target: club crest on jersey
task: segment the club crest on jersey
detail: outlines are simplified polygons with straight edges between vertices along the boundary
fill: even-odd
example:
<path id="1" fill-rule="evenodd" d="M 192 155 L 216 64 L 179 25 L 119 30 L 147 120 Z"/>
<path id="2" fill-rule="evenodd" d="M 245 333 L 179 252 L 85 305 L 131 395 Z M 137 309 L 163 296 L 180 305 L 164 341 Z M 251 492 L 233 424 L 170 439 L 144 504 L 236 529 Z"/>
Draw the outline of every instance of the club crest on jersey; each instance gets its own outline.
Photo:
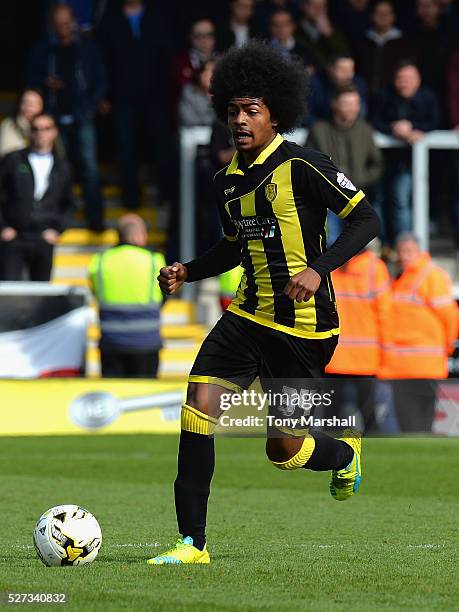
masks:
<path id="1" fill-rule="evenodd" d="M 277 184 L 275 183 L 268 183 L 265 187 L 265 195 L 268 201 L 272 203 L 275 199 L 277 195 Z"/>
<path id="2" fill-rule="evenodd" d="M 337 181 L 339 185 L 343 188 L 345 188 L 352 191 L 357 191 L 357 189 L 351 181 L 342 172 L 338 172 L 337 175 Z"/>

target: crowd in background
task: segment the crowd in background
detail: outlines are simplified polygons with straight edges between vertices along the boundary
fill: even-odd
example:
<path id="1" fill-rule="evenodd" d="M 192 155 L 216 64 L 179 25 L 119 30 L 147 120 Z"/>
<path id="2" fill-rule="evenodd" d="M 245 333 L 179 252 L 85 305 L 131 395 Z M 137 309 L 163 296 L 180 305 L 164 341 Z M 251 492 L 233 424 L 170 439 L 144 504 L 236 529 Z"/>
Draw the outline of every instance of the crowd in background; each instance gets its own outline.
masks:
<path id="1" fill-rule="evenodd" d="M 199 253 L 215 243 L 221 232 L 212 189 L 212 174 L 229 163 L 235 151 L 229 128 L 216 120 L 209 92 L 215 63 L 231 46 L 241 47 L 253 38 L 261 39 L 302 64 L 309 77 L 308 112 L 301 123 L 307 134 L 304 144 L 330 155 L 341 171 L 363 190 L 381 217 L 383 254 L 390 260 L 396 249 L 400 267 L 393 283 L 385 264 L 367 249 L 333 274 L 342 323 L 341 344 L 329 371 L 333 375 L 392 378 L 444 378 L 457 334 L 458 312 L 449 278 L 421 251 L 412 231 L 412 189 L 411 146 L 433 130 L 459 130 L 459 3 L 452 0 L 230 0 L 225 2 L 168 0 L 39 0 L 35 33 L 29 37 L 27 53 L 16 55 L 17 89 L 22 88 L 14 113 L 0 122 L 0 280 L 20 280 L 26 268 L 30 280 L 50 281 L 54 249 L 74 207 L 74 182 L 80 183 L 87 228 L 101 233 L 106 227 L 103 183 L 108 180 L 101 170 L 101 160 L 116 164 L 122 207 L 141 213 L 145 204 L 164 207 L 169 213 L 168 261 L 178 257 L 179 134 L 182 127 L 209 126 L 211 135 L 208 145 L 199 147 L 196 161 L 197 245 Z M 141 217 L 132 213 L 119 219 L 119 244 L 93 259 L 89 271 L 91 287 L 100 304 L 102 372 L 105 376 L 156 375 L 160 345 L 159 320 L 162 298 L 150 272 L 164 264 L 164 256 L 147 251 L 147 228 Z M 431 154 L 431 223 L 438 224 L 442 215 L 450 219 L 455 243 L 459 251 L 459 152 Z M 222 307 L 226 307 L 240 278 L 240 268 L 220 280 Z M 407 146 L 382 150 L 375 144 L 375 131 L 397 138 Z M 341 230 L 341 221 L 330 212 L 327 237 L 331 244 Z M 433 394 L 424 420 L 418 427 L 429 429 L 433 412 Z M 145 182 L 154 184 L 155 190 L 144 190 Z M 404 407 L 408 401 L 403 392 L 399 399 Z M 390 326 L 391 319 L 407 324 Z M 7 76 L 0 90 L 7 89 Z"/>
<path id="2" fill-rule="evenodd" d="M 54 154 L 70 161 L 81 184 L 88 228 L 98 232 L 104 229 L 104 209 L 99 168 L 100 154 L 118 163 L 123 206 L 135 210 L 142 204 L 142 187 L 139 170 L 142 161 L 152 162 L 159 201 L 169 206 L 171 228 L 177 228 L 178 169 L 178 131 L 181 126 L 207 125 L 212 127 L 210 146 L 200 152 L 197 163 L 199 249 L 206 248 L 220 235 L 211 192 L 212 174 L 230 161 L 234 148 L 226 127 L 216 122 L 208 91 L 216 59 L 232 46 L 240 47 L 256 36 L 303 63 L 310 78 L 309 111 L 302 124 L 309 130 L 307 145 L 323 150 L 366 193 L 383 219 L 382 243 L 390 247 L 399 233 L 411 230 L 411 157 L 409 148 L 380 151 L 373 142 L 373 129 L 394 136 L 410 146 L 432 129 L 459 129 L 459 5 L 453 0 L 418 0 L 398 2 L 361 0 L 232 0 L 225 2 L 186 2 L 69 0 L 65 2 L 42 1 L 45 29 L 42 38 L 34 43 L 22 68 L 24 91 L 14 117 L 5 119 L 0 126 L 0 185 L 3 209 L 11 187 L 4 170 L 8 154 L 30 145 L 32 119 L 44 110 L 53 117 L 57 130 Z M 455 154 L 441 154 L 433 159 L 432 178 L 437 193 L 443 187 L 459 245 L 459 162 Z M 9 240 L 4 211 L 0 218 L 1 241 Z M 330 241 L 339 233 L 338 219 L 330 218 Z M 439 220 L 433 204 L 433 221 Z M 33 167 L 33 173 L 46 170 Z"/>

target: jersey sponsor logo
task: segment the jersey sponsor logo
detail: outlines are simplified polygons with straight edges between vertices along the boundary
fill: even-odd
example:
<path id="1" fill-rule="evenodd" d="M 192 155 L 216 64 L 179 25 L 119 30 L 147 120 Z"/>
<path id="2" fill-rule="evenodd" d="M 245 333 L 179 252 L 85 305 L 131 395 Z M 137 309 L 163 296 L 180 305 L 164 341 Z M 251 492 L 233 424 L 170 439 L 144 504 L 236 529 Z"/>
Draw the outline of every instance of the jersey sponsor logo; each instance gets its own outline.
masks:
<path id="1" fill-rule="evenodd" d="M 277 219 L 274 217 L 264 217 L 259 215 L 252 217 L 246 217 L 238 219 L 234 219 L 233 222 L 240 231 L 241 237 L 246 240 L 257 240 L 265 238 L 272 238 L 275 236 L 277 224 Z"/>
<path id="2" fill-rule="evenodd" d="M 275 183 L 268 183 L 265 187 L 265 195 L 267 200 L 272 203 L 275 199 L 277 195 L 277 184 Z"/>
<path id="3" fill-rule="evenodd" d="M 233 193 L 235 189 L 235 186 L 232 186 L 232 187 L 225 189 L 224 192 L 225 195 L 228 195 Z"/>
<path id="4" fill-rule="evenodd" d="M 343 188 L 345 188 L 352 191 L 357 191 L 357 189 L 351 181 L 342 172 L 338 172 L 337 175 L 337 181 L 339 185 Z"/>

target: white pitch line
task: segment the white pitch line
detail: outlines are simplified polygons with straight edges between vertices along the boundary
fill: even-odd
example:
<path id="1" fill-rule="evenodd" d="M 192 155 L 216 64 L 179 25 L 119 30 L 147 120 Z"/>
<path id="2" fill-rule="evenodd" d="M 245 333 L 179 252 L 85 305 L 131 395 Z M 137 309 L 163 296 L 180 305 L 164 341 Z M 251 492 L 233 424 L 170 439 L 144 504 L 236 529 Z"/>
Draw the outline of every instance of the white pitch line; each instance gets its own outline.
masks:
<path id="1" fill-rule="evenodd" d="M 155 548 L 163 546 L 158 541 L 153 543 L 127 543 L 105 544 L 104 547 L 105 549 L 110 548 Z M 34 549 L 34 545 L 20 544 L 14 544 L 11 548 L 22 549 L 27 550 Z"/>
<path id="2" fill-rule="evenodd" d="M 165 545 L 158 542 L 152 543 L 124 543 L 106 544 L 102 547 L 105 549 L 114 548 L 157 548 Z M 296 544 L 286 544 L 290 548 L 301 547 L 325 549 L 338 548 L 346 548 L 350 546 L 346 544 L 327 544 L 305 543 L 298 543 Z M 447 544 L 443 543 L 439 544 L 431 543 L 427 543 L 423 544 L 407 544 L 405 548 L 414 549 L 439 549 L 446 548 Z M 34 545 L 22 544 L 15 544 L 10 547 L 14 548 L 27 550 L 34 549 Z M 397 546 L 395 543 L 393 546 Z"/>
<path id="3" fill-rule="evenodd" d="M 108 548 L 112 547 L 121 548 L 125 548 L 129 547 L 136 548 L 144 548 L 142 547 L 150 548 L 154 547 L 153 548 L 159 547 L 162 545 L 160 543 L 157 542 L 153 543 L 134 543 L 116 544 L 108 545 Z"/>
<path id="4" fill-rule="evenodd" d="M 433 549 L 444 548 L 447 546 L 444 544 L 410 544 L 406 547 L 410 548 L 414 548 L 417 549 L 421 548 L 426 549 Z"/>

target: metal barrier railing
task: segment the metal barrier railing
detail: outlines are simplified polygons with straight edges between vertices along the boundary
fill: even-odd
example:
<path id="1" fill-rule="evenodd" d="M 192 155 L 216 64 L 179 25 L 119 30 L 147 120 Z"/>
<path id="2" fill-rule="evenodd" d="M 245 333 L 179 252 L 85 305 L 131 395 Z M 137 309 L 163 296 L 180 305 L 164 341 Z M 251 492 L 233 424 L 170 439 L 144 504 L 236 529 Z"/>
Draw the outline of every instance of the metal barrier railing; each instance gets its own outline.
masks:
<path id="1" fill-rule="evenodd" d="M 195 180 L 194 170 L 198 145 L 205 145 L 209 143 L 211 132 L 210 127 L 201 127 L 182 128 L 180 134 L 180 256 L 182 262 L 191 260 L 196 256 L 195 235 Z M 452 131 L 442 131 L 428 132 L 424 138 L 412 146 L 413 200 L 413 231 L 418 237 L 424 250 L 429 248 L 429 153 L 430 149 L 459 149 L 459 133 Z M 381 148 L 398 148 L 407 146 L 404 142 L 389 136 L 376 132 L 374 136 L 377 145 Z M 288 139 L 302 145 L 306 141 L 307 130 L 299 129 L 288 135 Z"/>

